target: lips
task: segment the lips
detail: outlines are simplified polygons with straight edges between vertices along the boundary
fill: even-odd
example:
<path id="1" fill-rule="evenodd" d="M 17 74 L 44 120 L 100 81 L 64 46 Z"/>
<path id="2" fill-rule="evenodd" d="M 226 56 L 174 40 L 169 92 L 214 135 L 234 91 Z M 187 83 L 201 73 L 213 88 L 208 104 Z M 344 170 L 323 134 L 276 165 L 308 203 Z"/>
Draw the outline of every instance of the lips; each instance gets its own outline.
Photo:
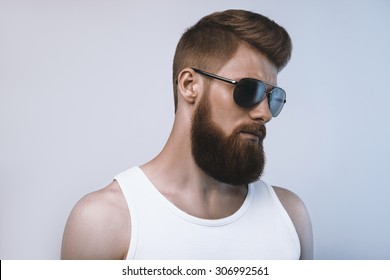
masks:
<path id="1" fill-rule="evenodd" d="M 266 134 L 266 130 L 264 125 L 251 125 L 253 126 L 243 128 L 239 131 L 242 133 L 243 133 L 247 134 L 252 135 L 260 140 L 262 140 L 265 138 Z"/>
<path id="2" fill-rule="evenodd" d="M 262 135 L 263 134 L 259 131 L 253 131 L 243 130 L 240 132 L 253 135 L 260 138 Z"/>

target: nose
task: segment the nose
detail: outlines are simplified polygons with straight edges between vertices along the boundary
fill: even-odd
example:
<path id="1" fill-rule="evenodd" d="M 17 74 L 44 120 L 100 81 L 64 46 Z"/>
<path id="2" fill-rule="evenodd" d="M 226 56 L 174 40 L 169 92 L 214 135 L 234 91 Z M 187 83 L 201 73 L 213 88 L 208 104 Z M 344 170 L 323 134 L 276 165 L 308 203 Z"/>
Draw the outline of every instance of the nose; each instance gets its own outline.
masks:
<path id="1" fill-rule="evenodd" d="M 251 108 L 249 113 L 251 118 L 254 120 L 259 121 L 263 122 L 261 123 L 266 123 L 270 121 L 272 119 L 272 115 L 270 110 L 268 102 L 268 98 L 266 97 L 258 104 L 252 108 Z"/>

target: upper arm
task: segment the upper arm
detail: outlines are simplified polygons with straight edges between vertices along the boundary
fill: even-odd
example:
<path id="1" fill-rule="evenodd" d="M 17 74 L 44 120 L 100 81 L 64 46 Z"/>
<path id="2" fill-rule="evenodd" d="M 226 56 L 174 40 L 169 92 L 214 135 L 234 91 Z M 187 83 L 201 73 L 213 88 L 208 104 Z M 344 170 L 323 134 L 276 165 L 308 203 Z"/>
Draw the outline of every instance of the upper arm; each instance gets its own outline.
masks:
<path id="1" fill-rule="evenodd" d="M 113 190 L 112 185 L 102 190 L 89 194 L 81 199 L 74 207 L 69 217 L 64 231 L 61 254 L 61 259 L 122 259 L 126 257 L 130 236 L 130 222 L 128 213 L 123 206 L 123 199 L 120 192 Z"/>
<path id="2" fill-rule="evenodd" d="M 279 199 L 289 215 L 294 225 L 298 235 L 301 246 L 301 255 L 300 259 L 313 259 L 313 235 L 311 222 L 309 214 L 306 207 L 301 199 L 297 195 L 290 191 L 284 188 L 274 187 L 274 189 Z"/>

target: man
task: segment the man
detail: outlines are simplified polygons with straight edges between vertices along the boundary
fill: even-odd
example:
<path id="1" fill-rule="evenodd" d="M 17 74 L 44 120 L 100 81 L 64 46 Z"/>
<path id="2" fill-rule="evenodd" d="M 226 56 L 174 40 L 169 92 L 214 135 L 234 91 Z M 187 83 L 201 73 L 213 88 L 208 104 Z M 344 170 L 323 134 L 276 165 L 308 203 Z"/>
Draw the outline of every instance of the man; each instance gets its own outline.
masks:
<path id="1" fill-rule="evenodd" d="M 262 143 L 266 133 L 264 125 L 279 114 L 285 102 L 285 92 L 276 86 L 278 73 L 288 62 L 291 52 L 291 40 L 286 31 L 274 22 L 263 16 L 242 10 L 229 10 L 206 16 L 184 33 L 177 46 L 173 66 L 173 78 L 175 109 L 175 118 L 172 131 L 164 148 L 157 157 L 140 167 L 134 167 L 118 175 L 110 185 L 81 199 L 73 209 L 65 228 L 61 258 L 66 259 L 297 259 L 311 259 L 313 254 L 312 233 L 309 216 L 303 203 L 296 195 L 286 189 L 270 186 L 260 180 L 265 161 Z"/>

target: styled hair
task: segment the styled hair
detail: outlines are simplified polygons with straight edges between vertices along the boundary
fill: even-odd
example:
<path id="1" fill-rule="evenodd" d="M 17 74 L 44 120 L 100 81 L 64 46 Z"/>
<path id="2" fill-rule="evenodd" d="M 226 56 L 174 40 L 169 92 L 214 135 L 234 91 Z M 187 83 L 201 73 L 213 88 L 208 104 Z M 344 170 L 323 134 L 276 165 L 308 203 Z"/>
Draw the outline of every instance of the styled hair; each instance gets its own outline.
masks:
<path id="1" fill-rule="evenodd" d="M 263 54 L 281 71 L 288 62 L 291 56 L 292 46 L 290 37 L 285 29 L 270 19 L 262 15 L 248 11 L 240 10 L 225 10 L 227 11 L 213 13 L 204 17 L 193 26 L 187 29 L 177 44 L 173 62 L 173 84 L 174 90 L 175 112 L 177 108 L 178 99 L 177 94 L 177 79 L 180 71 L 187 67 L 193 67 L 206 70 L 211 72 L 217 71 L 233 56 L 239 45 L 243 41 L 247 43 Z"/>

